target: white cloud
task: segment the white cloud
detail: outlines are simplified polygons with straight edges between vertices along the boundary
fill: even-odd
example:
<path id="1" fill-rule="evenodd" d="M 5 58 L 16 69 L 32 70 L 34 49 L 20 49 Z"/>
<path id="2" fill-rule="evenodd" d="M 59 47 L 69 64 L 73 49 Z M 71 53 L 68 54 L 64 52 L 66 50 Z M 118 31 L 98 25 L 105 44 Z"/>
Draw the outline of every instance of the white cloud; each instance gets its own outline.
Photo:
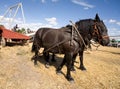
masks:
<path id="1" fill-rule="evenodd" d="M 11 23 L 9 22 L 14 23 L 23 23 L 22 19 L 20 18 L 15 19 L 6 17 L 0 16 L 0 22 L 3 23 L 1 22 L 6 23 Z"/>
<path id="2" fill-rule="evenodd" d="M 19 24 L 17 25 L 21 28 L 23 28 L 27 29 L 28 28 L 35 31 L 42 27 L 46 27 L 55 28 L 59 28 L 48 23 L 27 23 L 25 24 Z"/>
<path id="3" fill-rule="evenodd" d="M 45 3 L 45 0 L 41 0 L 42 3 Z"/>
<path id="4" fill-rule="evenodd" d="M 57 19 L 54 17 L 50 18 L 45 18 L 46 21 L 50 24 L 55 26 L 59 23 L 57 23 Z"/>
<path id="5" fill-rule="evenodd" d="M 112 19 L 111 19 L 110 18 L 109 23 L 115 23 L 117 21 Z"/>
<path id="6" fill-rule="evenodd" d="M 17 23 L 18 25 L 18 27 L 28 29 L 26 28 L 30 28 L 32 30 L 37 30 L 38 28 L 45 27 L 58 28 L 57 26 L 58 22 L 57 24 L 57 19 L 54 17 L 50 18 L 45 18 L 46 23 L 26 23 L 24 24 L 21 20 L 21 18 L 15 19 L 13 23 L 10 24 L 9 21 L 13 19 L 11 18 L 4 18 L 4 22 L 3 20 L 2 22 L 0 21 L 0 25 L 1 24 L 3 25 L 8 29 L 14 28 L 12 27 L 16 25 Z M 4 16 L 0 16 L 0 19 L 1 20 L 1 18 Z"/>
<path id="7" fill-rule="evenodd" d="M 86 10 L 90 9 L 88 7 L 84 7 L 85 11 Z"/>
<path id="8" fill-rule="evenodd" d="M 84 7 L 84 9 L 87 9 L 94 8 L 94 5 L 92 5 L 80 0 L 72 0 L 73 3 L 80 5 Z"/>
<path id="9" fill-rule="evenodd" d="M 119 25 L 120 27 L 120 22 L 116 20 L 112 19 L 111 20 L 110 18 L 109 23 L 113 23 Z"/>
<path id="10" fill-rule="evenodd" d="M 19 18 L 15 19 L 6 17 L 0 16 L 0 24 L 4 25 L 5 27 L 10 29 L 14 26 L 16 25 L 14 24 L 20 24 L 24 23 L 21 18 Z"/>
<path id="11" fill-rule="evenodd" d="M 42 3 L 44 3 L 48 0 L 41 0 Z M 59 0 L 50 0 L 53 2 L 57 2 Z"/>
<path id="12" fill-rule="evenodd" d="M 120 22 L 115 23 L 120 26 Z"/>
<path id="13" fill-rule="evenodd" d="M 120 35 L 120 29 L 119 29 L 115 27 L 110 27 L 109 29 L 108 27 L 108 32 L 110 36 L 113 36 Z"/>
<path id="14" fill-rule="evenodd" d="M 119 25 L 120 27 L 120 22 L 114 19 L 111 19 L 107 21 L 109 23 L 110 27 L 108 29 L 109 35 L 112 36 L 120 35 L 120 30 Z"/>
<path id="15" fill-rule="evenodd" d="M 107 22 L 106 18 L 105 20 L 104 18 L 103 22 Z"/>

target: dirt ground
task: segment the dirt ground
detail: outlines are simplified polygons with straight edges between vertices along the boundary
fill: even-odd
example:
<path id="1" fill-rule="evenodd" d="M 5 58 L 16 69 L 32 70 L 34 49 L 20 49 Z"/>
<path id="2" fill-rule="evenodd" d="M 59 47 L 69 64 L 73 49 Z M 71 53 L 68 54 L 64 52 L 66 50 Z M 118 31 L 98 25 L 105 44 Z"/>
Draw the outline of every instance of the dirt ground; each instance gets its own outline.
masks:
<path id="1" fill-rule="evenodd" d="M 106 47 L 104 47 L 100 46 L 96 52 L 95 48 L 93 48 L 93 50 L 90 54 L 86 52 L 84 54 L 84 62 L 85 66 L 87 69 L 87 71 L 82 71 L 78 69 L 79 65 L 79 57 L 77 57 L 77 62 L 75 65 L 76 72 L 72 72 L 71 74 L 75 81 L 72 83 L 68 82 L 65 78 L 66 70 L 66 66 L 63 67 L 62 72 L 65 74 L 57 75 L 56 72 L 56 68 L 59 64 L 61 60 L 62 62 L 63 55 L 56 55 L 56 59 L 57 61 L 56 63 L 52 63 L 51 61 L 51 67 L 50 65 L 49 69 L 45 68 L 44 63 L 45 62 L 42 56 L 39 57 L 40 59 L 39 63 L 38 61 L 38 66 L 34 66 L 34 62 L 30 60 L 33 57 L 34 53 L 31 53 L 31 44 L 27 45 L 29 46 L 18 46 L 20 45 L 12 46 L 8 46 L 1 49 L 0 50 L 0 89 L 120 89 L 120 48 Z"/>

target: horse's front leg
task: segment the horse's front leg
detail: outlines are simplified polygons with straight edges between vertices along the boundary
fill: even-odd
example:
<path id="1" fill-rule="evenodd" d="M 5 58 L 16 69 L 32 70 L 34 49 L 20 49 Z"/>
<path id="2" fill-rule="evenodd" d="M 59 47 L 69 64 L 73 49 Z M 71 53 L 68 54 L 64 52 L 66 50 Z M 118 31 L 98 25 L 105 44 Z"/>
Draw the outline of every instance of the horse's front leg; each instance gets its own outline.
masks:
<path id="1" fill-rule="evenodd" d="M 46 61 L 45 66 L 47 68 L 49 68 L 50 64 L 49 61 L 49 52 L 45 52 L 43 53 L 44 57 L 45 61 Z"/>
<path id="2" fill-rule="evenodd" d="M 80 51 L 79 53 L 80 61 L 80 65 L 79 69 L 84 70 L 86 70 L 85 66 L 84 68 L 83 59 L 83 52 L 85 51 Z"/>
<path id="3" fill-rule="evenodd" d="M 72 59 L 71 70 L 71 71 L 75 71 L 74 64 L 77 54 L 74 54 Z"/>

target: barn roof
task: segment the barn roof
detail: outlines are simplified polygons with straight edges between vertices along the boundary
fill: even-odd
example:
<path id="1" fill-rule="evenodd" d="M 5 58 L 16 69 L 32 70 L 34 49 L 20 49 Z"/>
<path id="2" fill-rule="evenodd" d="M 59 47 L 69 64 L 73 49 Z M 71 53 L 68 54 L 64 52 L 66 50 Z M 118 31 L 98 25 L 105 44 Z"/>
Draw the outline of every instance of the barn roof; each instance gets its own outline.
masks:
<path id="1" fill-rule="evenodd" d="M 20 33 L 9 30 L 4 27 L 1 27 L 0 25 L 0 30 L 2 30 L 2 37 L 10 39 L 23 39 L 27 40 L 31 38 L 30 37 Z"/>

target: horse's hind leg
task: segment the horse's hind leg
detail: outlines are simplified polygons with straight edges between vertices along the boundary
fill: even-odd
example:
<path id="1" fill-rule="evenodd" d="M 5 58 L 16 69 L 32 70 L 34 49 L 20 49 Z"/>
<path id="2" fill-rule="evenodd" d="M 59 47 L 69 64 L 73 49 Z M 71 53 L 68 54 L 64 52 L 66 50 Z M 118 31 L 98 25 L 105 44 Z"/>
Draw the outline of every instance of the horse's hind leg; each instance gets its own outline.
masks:
<path id="1" fill-rule="evenodd" d="M 31 61 L 34 61 L 34 65 L 37 65 L 38 55 L 38 51 L 36 49 L 35 54 L 31 59 Z"/>
<path id="2" fill-rule="evenodd" d="M 39 48 L 35 45 L 33 43 L 32 48 L 32 52 L 35 52 L 35 54 L 32 58 L 31 60 L 34 60 L 34 64 L 37 65 L 38 56 L 39 50 Z"/>
<path id="3" fill-rule="evenodd" d="M 38 50 L 36 50 L 35 53 L 34 64 L 35 65 L 37 65 L 38 55 Z"/>

